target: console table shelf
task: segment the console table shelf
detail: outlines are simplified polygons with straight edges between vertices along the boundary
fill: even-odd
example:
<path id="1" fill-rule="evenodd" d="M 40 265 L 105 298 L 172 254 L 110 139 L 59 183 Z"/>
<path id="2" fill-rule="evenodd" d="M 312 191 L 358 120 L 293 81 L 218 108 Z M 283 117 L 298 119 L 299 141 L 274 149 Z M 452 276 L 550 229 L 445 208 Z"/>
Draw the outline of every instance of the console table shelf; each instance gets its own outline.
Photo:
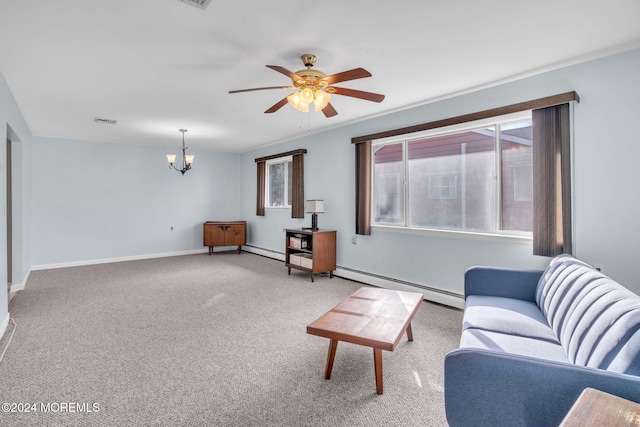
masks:
<path id="1" fill-rule="evenodd" d="M 336 268 L 336 230 L 331 230 L 289 229 L 286 230 L 285 251 L 286 256 L 285 263 L 288 269 L 289 276 L 292 268 L 312 273 L 311 274 L 311 281 L 314 282 L 314 275 L 323 272 L 328 272 L 331 279 L 333 276 L 333 272 Z"/>

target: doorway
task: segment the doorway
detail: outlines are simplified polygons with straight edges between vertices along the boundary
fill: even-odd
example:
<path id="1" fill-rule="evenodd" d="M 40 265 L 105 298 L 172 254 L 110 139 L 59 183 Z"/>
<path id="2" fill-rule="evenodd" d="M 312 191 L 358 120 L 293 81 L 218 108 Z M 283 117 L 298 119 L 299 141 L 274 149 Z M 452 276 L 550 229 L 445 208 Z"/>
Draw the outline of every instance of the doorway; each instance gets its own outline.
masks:
<path id="1" fill-rule="evenodd" d="M 11 140 L 7 138 L 6 143 L 6 213 L 7 247 L 7 291 L 10 292 L 12 280 L 12 248 L 13 246 L 12 231 L 12 159 Z"/>

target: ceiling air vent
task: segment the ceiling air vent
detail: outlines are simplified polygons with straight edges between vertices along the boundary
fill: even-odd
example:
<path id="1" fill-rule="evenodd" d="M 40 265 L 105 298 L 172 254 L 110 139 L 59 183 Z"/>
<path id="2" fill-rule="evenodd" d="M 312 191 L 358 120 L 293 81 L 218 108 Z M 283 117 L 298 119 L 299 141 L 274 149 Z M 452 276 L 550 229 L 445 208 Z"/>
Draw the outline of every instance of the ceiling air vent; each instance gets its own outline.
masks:
<path id="1" fill-rule="evenodd" d="M 117 122 L 116 120 L 106 119 L 96 117 L 95 119 L 94 117 L 94 121 L 98 123 L 109 124 L 115 125 Z"/>
<path id="2" fill-rule="evenodd" d="M 177 0 L 188 4 L 189 4 L 204 10 L 209 4 L 211 0 Z"/>

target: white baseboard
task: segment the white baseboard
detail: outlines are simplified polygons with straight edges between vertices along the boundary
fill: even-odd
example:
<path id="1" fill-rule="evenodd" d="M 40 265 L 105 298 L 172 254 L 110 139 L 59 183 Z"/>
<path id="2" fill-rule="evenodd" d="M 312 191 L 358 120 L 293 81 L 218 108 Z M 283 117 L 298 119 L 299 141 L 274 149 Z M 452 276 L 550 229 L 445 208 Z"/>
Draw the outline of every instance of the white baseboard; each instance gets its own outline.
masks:
<path id="1" fill-rule="evenodd" d="M 411 292 L 421 292 L 426 300 L 460 309 L 464 308 L 464 297 L 460 295 L 420 285 L 371 274 L 366 272 L 358 271 L 338 266 L 333 275 L 344 278 L 383 288 Z M 285 261 L 285 254 L 280 252 L 260 248 L 253 246 L 243 246 L 245 251 L 282 261 Z"/>
<path id="2" fill-rule="evenodd" d="M 61 268 L 83 266 L 89 265 L 111 263 L 147 259 L 169 257 L 204 253 L 208 253 L 208 248 L 194 250 L 180 251 L 139 255 L 101 259 L 85 260 L 51 264 L 44 264 L 32 266 L 31 271 L 38 270 L 56 269 Z M 219 250 L 223 250 L 221 247 Z"/>
<path id="3" fill-rule="evenodd" d="M 6 313 L 6 315 L 1 324 L 0 325 L 0 338 L 2 338 L 8 326 L 10 317 L 9 313 Z"/>
<path id="4" fill-rule="evenodd" d="M 418 292 L 423 294 L 426 300 L 456 308 L 464 309 L 464 298 L 459 295 L 420 285 L 370 274 L 369 273 L 338 267 L 334 273 L 336 276 L 387 289 L 411 292 Z"/>
<path id="5" fill-rule="evenodd" d="M 12 283 L 10 287 L 10 292 L 15 292 L 19 291 L 24 290 L 26 284 L 31 273 L 31 270 L 29 270 L 24 278 L 24 281 L 20 283 Z"/>
<path id="6" fill-rule="evenodd" d="M 271 258 L 279 260 L 285 262 L 285 254 L 280 252 L 273 251 L 252 246 L 243 246 L 244 251 Z"/>
<path id="7" fill-rule="evenodd" d="M 10 292 L 17 292 L 25 289 L 25 284 L 23 283 L 12 283 L 10 287 Z M 26 281 L 25 282 L 26 284 Z"/>

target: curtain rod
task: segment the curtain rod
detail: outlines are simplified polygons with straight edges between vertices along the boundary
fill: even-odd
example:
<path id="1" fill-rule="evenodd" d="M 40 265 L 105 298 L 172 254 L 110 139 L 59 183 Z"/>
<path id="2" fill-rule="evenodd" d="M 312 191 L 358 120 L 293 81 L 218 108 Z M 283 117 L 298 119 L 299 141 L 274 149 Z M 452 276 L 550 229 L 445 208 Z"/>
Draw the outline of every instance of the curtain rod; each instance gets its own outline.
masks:
<path id="1" fill-rule="evenodd" d="M 255 162 L 262 162 L 277 158 L 296 155 L 301 154 L 306 154 L 308 150 L 304 149 L 299 149 L 291 151 L 283 153 L 277 154 L 276 154 L 255 159 Z"/>
<path id="2" fill-rule="evenodd" d="M 412 133 L 468 122 L 509 114 L 527 110 L 531 110 L 566 103 L 573 101 L 579 102 L 579 95 L 574 91 L 564 93 L 509 105 L 482 111 L 416 125 L 376 133 L 352 138 L 351 142 L 356 144 L 372 140 Z"/>

